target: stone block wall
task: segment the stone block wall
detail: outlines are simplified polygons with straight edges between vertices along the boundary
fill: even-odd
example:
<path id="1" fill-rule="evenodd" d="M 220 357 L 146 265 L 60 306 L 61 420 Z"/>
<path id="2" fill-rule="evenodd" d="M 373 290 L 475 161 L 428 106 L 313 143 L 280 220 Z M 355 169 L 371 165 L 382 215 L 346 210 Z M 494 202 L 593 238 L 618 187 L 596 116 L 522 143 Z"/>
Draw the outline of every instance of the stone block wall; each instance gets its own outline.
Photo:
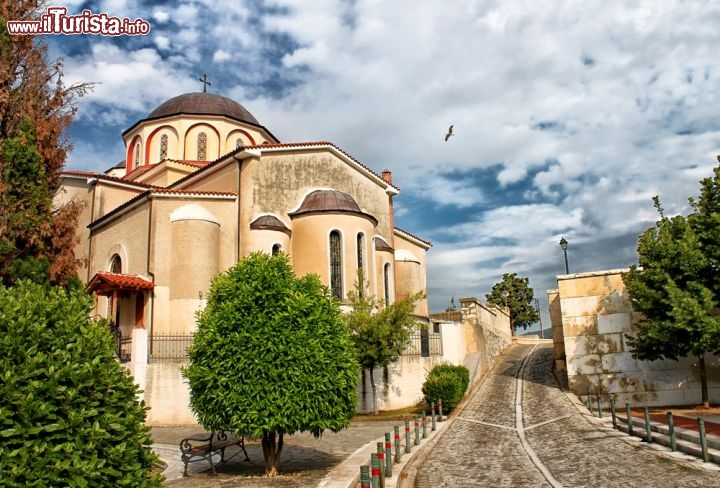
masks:
<path id="1" fill-rule="evenodd" d="M 509 317 L 505 310 L 492 305 L 482 304 L 475 297 L 460 298 L 463 324 L 466 336 L 466 363 L 474 365 L 470 368 L 471 384 L 481 378 L 483 373 L 489 370 L 495 363 L 497 359 L 512 342 Z"/>
<path id="2" fill-rule="evenodd" d="M 666 360 L 642 361 L 633 359 L 627 340 L 628 335 L 632 335 L 637 314 L 632 309 L 622 278 L 623 269 L 559 276 L 556 297 L 555 290 L 548 292 L 555 339 L 555 328 L 561 329 L 562 343 L 555 343 L 556 372 L 564 362 L 569 387 L 574 393 L 582 397 L 588 394 L 613 394 L 622 405 L 627 400 L 634 404 L 665 406 L 695 405 L 701 402 L 699 375 L 696 365 L 697 358 L 685 358 L 679 361 Z M 706 355 L 711 403 L 720 403 L 720 361 L 712 355 Z"/>

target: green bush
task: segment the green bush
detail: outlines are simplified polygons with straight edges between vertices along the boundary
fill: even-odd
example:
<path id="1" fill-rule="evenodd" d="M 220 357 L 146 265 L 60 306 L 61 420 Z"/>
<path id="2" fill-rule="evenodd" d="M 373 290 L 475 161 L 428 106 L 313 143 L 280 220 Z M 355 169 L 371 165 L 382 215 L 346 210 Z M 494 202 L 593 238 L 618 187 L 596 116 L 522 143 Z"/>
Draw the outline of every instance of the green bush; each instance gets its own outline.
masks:
<path id="1" fill-rule="evenodd" d="M 443 412 L 449 412 L 460 402 L 469 384 L 469 370 L 464 366 L 457 366 L 445 363 L 434 366 L 427 376 L 422 388 L 422 391 L 428 404 L 432 402 L 437 402 L 438 398 L 442 400 Z"/>
<path id="2" fill-rule="evenodd" d="M 58 288 L 47 288 L 21 280 L 15 287 L 0 287 L 0 470 L 3 486 L 79 486 L 149 487 L 161 486 L 162 476 L 150 473 L 158 460 L 150 448 L 149 428 L 144 425 L 146 408 L 135 400 L 138 390 L 126 369 L 115 358 L 107 324 L 88 319 L 93 301 L 81 290 L 68 291 Z"/>
<path id="3" fill-rule="evenodd" d="M 285 253 L 272 256 L 261 253 L 252 253 L 212 280 L 207 306 L 198 315 L 198 328 L 188 352 L 190 364 L 182 371 L 190 386 L 190 406 L 202 426 L 208 430 L 230 429 L 240 436 L 262 438 L 266 474 L 273 477 L 277 472 L 284 436 L 299 432 L 310 432 L 318 438 L 325 429 L 336 432 L 348 426 L 357 409 L 357 387 L 360 371 L 349 335 L 342 322 L 340 307 L 316 275 L 296 276 Z"/>

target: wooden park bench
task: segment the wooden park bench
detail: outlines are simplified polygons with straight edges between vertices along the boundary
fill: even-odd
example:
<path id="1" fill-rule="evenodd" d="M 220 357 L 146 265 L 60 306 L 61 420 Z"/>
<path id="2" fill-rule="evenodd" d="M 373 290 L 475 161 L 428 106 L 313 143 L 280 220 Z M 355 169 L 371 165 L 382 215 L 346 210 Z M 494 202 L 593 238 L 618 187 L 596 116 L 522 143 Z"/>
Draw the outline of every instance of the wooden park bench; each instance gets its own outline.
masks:
<path id="1" fill-rule="evenodd" d="M 227 431 L 212 433 L 206 437 L 192 437 L 183 439 L 180 444 L 181 458 L 184 463 L 184 476 L 188 476 L 187 470 L 189 463 L 205 460 L 210 464 L 212 477 L 216 475 L 215 467 L 227 461 L 242 451 L 245 456 L 245 461 L 250 461 L 244 445 L 244 438 Z M 225 449 L 233 446 L 237 446 L 241 449 L 229 458 L 225 460 Z M 216 464 L 212 457 L 218 454 L 220 455 L 220 461 Z"/>

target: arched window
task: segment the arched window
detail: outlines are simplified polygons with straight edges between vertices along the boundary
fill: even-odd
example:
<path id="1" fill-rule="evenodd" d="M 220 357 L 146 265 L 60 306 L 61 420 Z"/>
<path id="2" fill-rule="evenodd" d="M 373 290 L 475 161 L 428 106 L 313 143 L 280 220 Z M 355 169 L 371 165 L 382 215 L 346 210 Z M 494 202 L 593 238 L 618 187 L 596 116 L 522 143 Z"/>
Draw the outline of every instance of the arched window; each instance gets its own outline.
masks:
<path id="1" fill-rule="evenodd" d="M 160 139 L 160 161 L 167 159 L 168 142 L 168 138 L 167 134 L 163 134 Z"/>
<path id="2" fill-rule="evenodd" d="M 205 161 L 207 158 L 207 134 L 204 132 L 199 132 L 197 140 L 197 161 Z"/>
<path id="3" fill-rule="evenodd" d="M 141 146 L 139 142 L 135 144 L 134 153 L 133 164 L 132 169 L 139 167 L 140 161 L 140 152 Z"/>
<path id="4" fill-rule="evenodd" d="M 277 243 L 273 245 L 272 250 L 272 256 L 274 256 L 278 254 L 282 251 L 282 246 L 279 244 Z"/>
<path id="5" fill-rule="evenodd" d="M 356 238 L 357 254 L 357 269 L 364 271 L 365 268 L 364 263 L 364 255 L 365 237 L 363 233 L 358 233 Z"/>
<path id="6" fill-rule="evenodd" d="M 329 241 L 330 257 L 330 286 L 332 295 L 339 300 L 342 300 L 343 296 L 342 258 L 342 242 L 340 233 L 336 229 L 330 233 Z"/>
<path id="7" fill-rule="evenodd" d="M 390 300 L 390 263 L 385 263 L 383 272 L 384 276 L 384 289 L 385 307 L 391 303 Z"/>
<path id="8" fill-rule="evenodd" d="M 362 276 L 363 282 L 359 283 L 360 287 L 358 291 L 360 297 L 363 297 L 365 285 L 367 277 L 365 272 L 364 259 L 365 235 L 361 232 L 356 235 L 356 250 L 358 277 Z"/>
<path id="9" fill-rule="evenodd" d="M 116 254 L 112 257 L 110 267 L 110 272 L 118 274 L 122 273 L 122 263 L 121 259 L 119 255 Z"/>

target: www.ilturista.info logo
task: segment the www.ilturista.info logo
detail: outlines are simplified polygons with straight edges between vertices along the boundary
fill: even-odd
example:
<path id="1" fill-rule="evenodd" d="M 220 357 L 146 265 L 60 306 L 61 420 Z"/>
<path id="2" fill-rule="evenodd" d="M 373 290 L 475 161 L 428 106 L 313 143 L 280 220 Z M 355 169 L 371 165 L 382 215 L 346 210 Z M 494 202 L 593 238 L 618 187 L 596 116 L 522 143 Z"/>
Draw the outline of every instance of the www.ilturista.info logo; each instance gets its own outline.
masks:
<path id="1" fill-rule="evenodd" d="M 80 15 L 67 15 L 67 7 L 49 7 L 38 21 L 7 21 L 8 34 L 15 35 L 71 34 L 91 34 L 109 36 L 131 35 L 147 35 L 151 29 L 149 22 L 139 18 L 135 20 L 125 18 L 111 17 L 104 13 L 94 14 L 89 10 L 84 10 Z"/>

